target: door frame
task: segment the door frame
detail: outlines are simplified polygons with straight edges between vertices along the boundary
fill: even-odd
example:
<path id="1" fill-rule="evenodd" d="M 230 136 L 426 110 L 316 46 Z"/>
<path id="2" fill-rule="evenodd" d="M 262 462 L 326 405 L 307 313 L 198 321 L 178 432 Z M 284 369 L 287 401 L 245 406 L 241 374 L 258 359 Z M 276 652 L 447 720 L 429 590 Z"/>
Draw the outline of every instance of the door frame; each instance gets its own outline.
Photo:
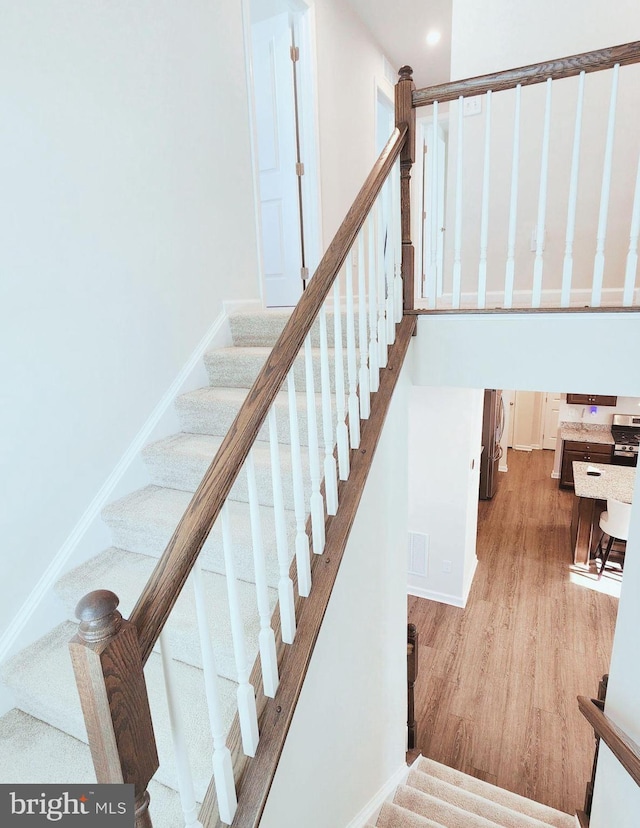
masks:
<path id="1" fill-rule="evenodd" d="M 289 11 L 292 20 L 295 42 L 300 50 L 297 78 L 297 97 L 301 156 L 304 166 L 304 174 L 302 178 L 302 210 L 304 221 L 304 241 L 306 265 L 311 276 L 317 267 L 323 251 L 322 236 L 319 149 L 315 8 L 313 0 L 281 0 L 281 11 Z M 259 296 L 264 308 L 266 301 L 262 240 L 261 211 L 256 114 L 253 79 L 253 63 L 251 29 L 251 0 L 242 0 L 242 11 L 249 121 L 253 186 L 254 220 L 257 254 Z"/>

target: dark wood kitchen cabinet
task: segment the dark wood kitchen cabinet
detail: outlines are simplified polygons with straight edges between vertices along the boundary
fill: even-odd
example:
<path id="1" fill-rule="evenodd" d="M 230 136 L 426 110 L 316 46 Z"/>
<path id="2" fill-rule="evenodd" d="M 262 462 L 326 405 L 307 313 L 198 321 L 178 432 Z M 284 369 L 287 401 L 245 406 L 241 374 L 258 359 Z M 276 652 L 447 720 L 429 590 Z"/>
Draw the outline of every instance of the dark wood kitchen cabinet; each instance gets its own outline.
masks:
<path id="1" fill-rule="evenodd" d="M 594 395 L 580 394 L 571 394 L 567 393 L 567 404 L 609 406 L 613 406 L 617 405 L 617 396 Z"/>
<path id="2" fill-rule="evenodd" d="M 574 484 L 572 462 L 579 461 L 607 464 L 611 464 L 612 454 L 612 445 L 596 443 L 588 443 L 576 441 L 563 441 L 560 483 L 560 487 L 565 488 L 573 488 Z"/>

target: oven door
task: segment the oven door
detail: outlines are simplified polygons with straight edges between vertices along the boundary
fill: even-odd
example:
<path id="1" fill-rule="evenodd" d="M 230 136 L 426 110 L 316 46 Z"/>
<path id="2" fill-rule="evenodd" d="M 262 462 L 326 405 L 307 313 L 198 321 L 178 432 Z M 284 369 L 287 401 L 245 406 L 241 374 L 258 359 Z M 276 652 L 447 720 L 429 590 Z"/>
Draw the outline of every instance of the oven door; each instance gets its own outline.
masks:
<path id="1" fill-rule="evenodd" d="M 615 449 L 612 455 L 611 463 L 615 465 L 626 466 L 637 466 L 638 454 L 629 452 L 616 452 Z"/>

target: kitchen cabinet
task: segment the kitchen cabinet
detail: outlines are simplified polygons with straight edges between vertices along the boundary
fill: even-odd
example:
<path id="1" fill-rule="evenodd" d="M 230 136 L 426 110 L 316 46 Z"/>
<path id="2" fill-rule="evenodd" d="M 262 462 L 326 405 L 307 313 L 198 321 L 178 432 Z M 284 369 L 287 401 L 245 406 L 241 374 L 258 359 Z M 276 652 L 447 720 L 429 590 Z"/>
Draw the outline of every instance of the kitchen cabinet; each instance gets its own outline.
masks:
<path id="1" fill-rule="evenodd" d="M 574 484 L 572 462 L 577 461 L 590 462 L 604 464 L 610 464 L 612 457 L 612 446 L 600 443 L 589 443 L 570 440 L 563 441 L 560 483 L 560 487 L 565 488 L 573 488 Z"/>
<path id="2" fill-rule="evenodd" d="M 578 394 L 567 394 L 567 403 L 570 404 L 585 405 L 608 406 L 617 406 L 617 396 L 596 395 Z"/>

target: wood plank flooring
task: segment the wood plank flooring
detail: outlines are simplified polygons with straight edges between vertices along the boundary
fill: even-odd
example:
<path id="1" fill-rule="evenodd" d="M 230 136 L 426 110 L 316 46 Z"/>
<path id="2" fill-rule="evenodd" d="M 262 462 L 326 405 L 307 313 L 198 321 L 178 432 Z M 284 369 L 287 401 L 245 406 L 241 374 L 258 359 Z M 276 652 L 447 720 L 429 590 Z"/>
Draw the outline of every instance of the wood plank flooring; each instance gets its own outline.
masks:
<path id="1" fill-rule="evenodd" d="M 469 599 L 465 610 L 410 596 L 407 614 L 419 631 L 419 675 L 414 689 L 419 751 L 428 757 L 571 814 L 582 807 L 594 753 L 593 731 L 578 711 L 576 695 L 596 696 L 599 678 L 608 671 L 618 599 L 570 581 L 571 556 L 569 534 L 573 493 L 559 490 L 557 481 L 550 478 L 554 454 L 549 451 L 518 452 L 509 450 L 508 473 L 500 475 L 498 491 L 492 500 L 480 503 L 477 553 L 479 562 Z"/>

